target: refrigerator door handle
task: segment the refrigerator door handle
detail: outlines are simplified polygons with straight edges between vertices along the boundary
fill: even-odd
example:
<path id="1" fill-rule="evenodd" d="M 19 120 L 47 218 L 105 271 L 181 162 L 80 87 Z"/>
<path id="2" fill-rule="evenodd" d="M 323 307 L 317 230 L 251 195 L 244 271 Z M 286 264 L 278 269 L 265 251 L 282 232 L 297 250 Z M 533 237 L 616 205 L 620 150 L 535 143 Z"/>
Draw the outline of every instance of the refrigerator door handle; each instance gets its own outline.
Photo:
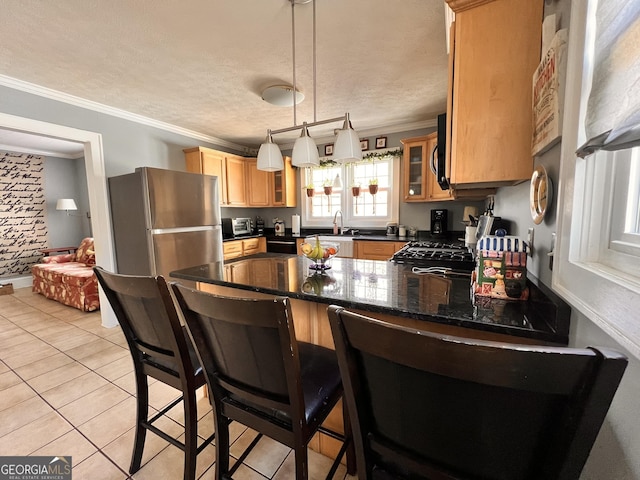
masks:
<path id="1" fill-rule="evenodd" d="M 213 230 L 216 228 L 213 226 L 196 226 L 194 227 L 178 227 L 172 228 L 150 229 L 149 231 L 152 235 L 188 232 L 205 231 Z"/>

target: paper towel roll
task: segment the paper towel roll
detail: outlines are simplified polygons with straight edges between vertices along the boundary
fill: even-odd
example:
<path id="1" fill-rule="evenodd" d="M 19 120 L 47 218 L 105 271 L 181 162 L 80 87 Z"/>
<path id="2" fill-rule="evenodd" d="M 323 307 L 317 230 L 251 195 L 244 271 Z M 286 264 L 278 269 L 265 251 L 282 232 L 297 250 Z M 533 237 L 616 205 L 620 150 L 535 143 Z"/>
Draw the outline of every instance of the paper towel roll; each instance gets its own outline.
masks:
<path id="1" fill-rule="evenodd" d="M 292 215 L 292 235 L 300 235 L 300 215 L 295 214 L 297 215 Z"/>

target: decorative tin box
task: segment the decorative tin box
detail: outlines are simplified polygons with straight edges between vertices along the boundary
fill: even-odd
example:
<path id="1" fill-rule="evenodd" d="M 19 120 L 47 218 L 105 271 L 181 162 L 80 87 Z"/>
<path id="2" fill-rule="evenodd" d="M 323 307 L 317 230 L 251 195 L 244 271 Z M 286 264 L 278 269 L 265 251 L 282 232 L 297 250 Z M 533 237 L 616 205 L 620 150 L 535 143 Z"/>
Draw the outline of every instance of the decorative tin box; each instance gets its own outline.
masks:
<path id="1" fill-rule="evenodd" d="M 526 300 L 528 296 L 526 277 L 527 248 L 525 242 L 517 237 L 506 236 L 502 237 L 494 236 L 485 236 L 478 241 L 477 252 L 477 265 L 472 277 L 473 285 L 473 291 L 475 295 L 511 300 Z"/>

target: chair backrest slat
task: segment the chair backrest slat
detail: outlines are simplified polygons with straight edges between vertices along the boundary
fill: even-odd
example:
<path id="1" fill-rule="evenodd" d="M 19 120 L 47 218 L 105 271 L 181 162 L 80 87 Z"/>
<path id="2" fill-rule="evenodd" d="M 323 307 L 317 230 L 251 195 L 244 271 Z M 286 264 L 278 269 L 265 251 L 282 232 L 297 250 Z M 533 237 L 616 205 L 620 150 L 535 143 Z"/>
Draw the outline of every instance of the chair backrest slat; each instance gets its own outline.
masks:
<path id="1" fill-rule="evenodd" d="M 181 377 L 187 378 L 193 375 L 194 370 L 186 340 L 168 285 L 163 277 L 151 277 L 114 274 L 95 266 L 94 271 L 114 311 L 133 354 L 138 351 L 140 363 L 159 364 L 162 370 L 173 370 Z"/>
<path id="2" fill-rule="evenodd" d="M 594 349 L 575 349 L 555 347 L 515 345 L 450 337 L 388 324 L 332 306 L 328 311 L 345 389 L 345 396 L 353 426 L 359 468 L 367 468 L 370 473 L 374 466 L 407 475 L 413 473 L 430 479 L 425 470 L 435 469 L 446 478 L 527 479 L 550 478 L 577 478 L 604 418 L 627 363 L 626 358 Z M 411 465 L 424 465 L 418 472 L 411 472 Z M 589 439 L 580 443 L 579 437 Z"/>
<path id="3" fill-rule="evenodd" d="M 210 387 L 220 393 L 213 398 L 223 398 L 230 395 L 262 408 L 276 408 L 296 417 L 296 412 L 304 412 L 302 389 L 299 383 L 300 368 L 297 348 L 289 303 L 285 297 L 271 300 L 239 299 L 210 295 L 174 284 L 174 293 L 182 311 L 190 334 L 198 352 L 205 371 L 210 372 L 207 379 L 216 383 Z"/>

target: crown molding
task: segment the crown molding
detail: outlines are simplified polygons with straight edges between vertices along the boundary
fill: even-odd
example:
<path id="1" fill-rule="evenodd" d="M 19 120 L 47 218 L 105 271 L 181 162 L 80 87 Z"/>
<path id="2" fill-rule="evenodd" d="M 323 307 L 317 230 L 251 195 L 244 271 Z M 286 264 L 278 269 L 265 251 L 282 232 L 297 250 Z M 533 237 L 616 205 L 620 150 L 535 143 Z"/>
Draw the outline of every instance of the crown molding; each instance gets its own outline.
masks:
<path id="1" fill-rule="evenodd" d="M 0 74 L 0 85 L 25 92 L 90 110 L 138 123 L 206 142 L 238 151 L 245 151 L 247 147 L 215 137 L 156 120 L 140 115 L 68 94 L 55 90 Z"/>
<path id="2" fill-rule="evenodd" d="M 213 144 L 217 146 L 224 147 L 240 152 L 244 152 L 250 155 L 257 155 L 257 148 L 239 144 L 191 130 L 180 127 L 99 103 L 11 77 L 0 74 L 0 85 L 53 100 L 131 121 Z M 384 135 L 428 128 L 437 127 L 437 119 L 429 119 L 429 120 L 374 127 L 364 130 L 358 129 L 358 135 L 363 138 L 379 135 Z M 335 136 L 326 136 L 322 137 L 313 137 L 317 144 L 331 143 L 335 140 Z M 293 142 L 285 144 L 279 144 L 282 149 L 293 149 Z M 51 152 L 41 152 L 42 155 L 51 155 Z"/>

